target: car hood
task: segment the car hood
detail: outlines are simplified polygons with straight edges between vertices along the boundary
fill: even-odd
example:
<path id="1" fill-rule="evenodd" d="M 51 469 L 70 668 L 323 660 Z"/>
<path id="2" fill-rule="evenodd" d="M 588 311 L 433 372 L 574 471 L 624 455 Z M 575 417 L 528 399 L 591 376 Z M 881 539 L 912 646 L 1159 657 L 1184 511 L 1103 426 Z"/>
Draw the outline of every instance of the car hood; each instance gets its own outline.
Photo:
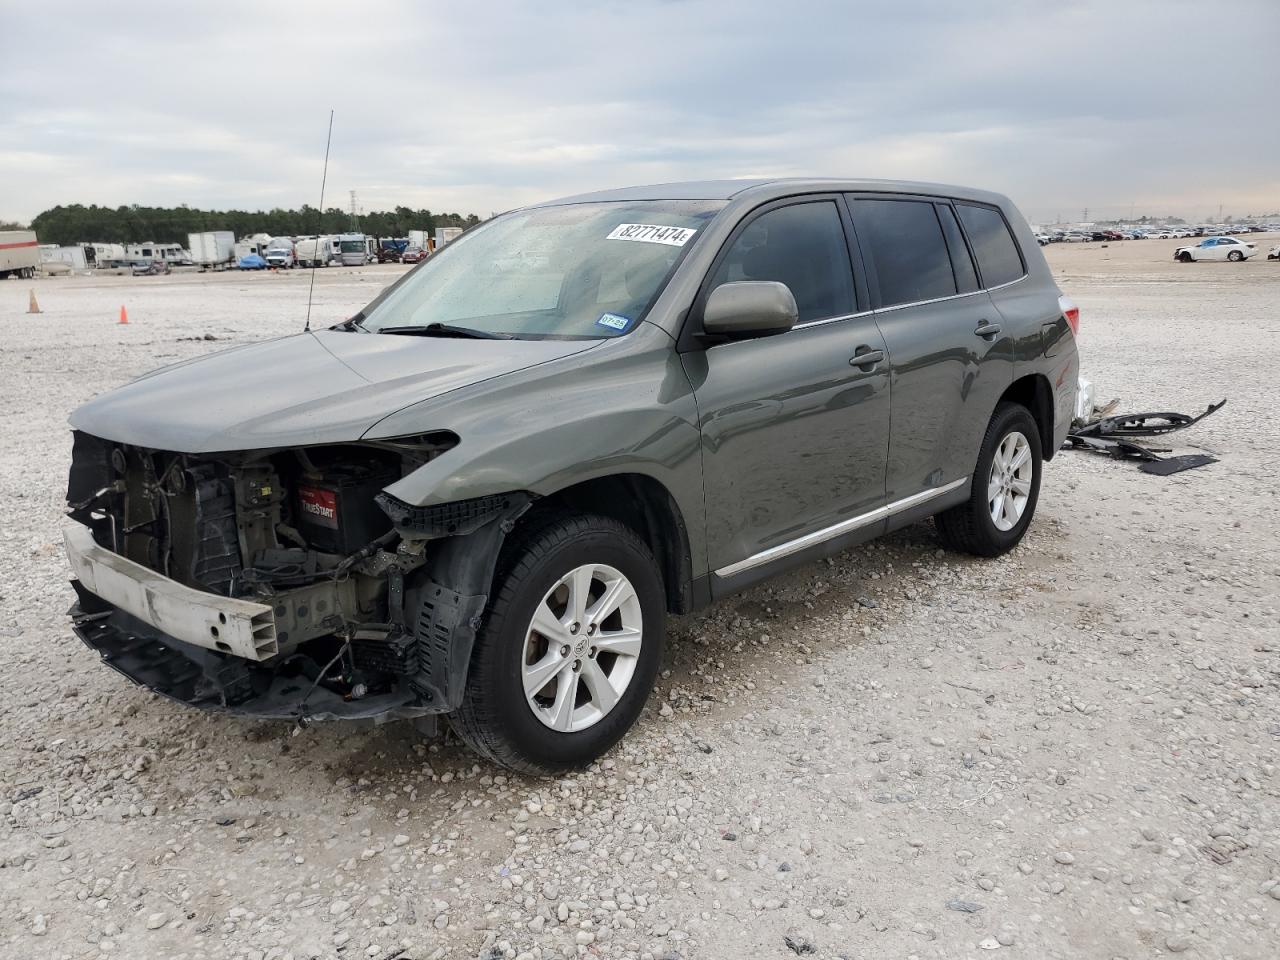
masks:
<path id="1" fill-rule="evenodd" d="M 602 342 L 593 340 L 475 340 L 368 334 L 324 329 L 247 345 L 165 367 L 95 398 L 77 409 L 70 418 L 71 427 L 108 440 L 161 450 L 201 453 L 355 441 L 383 418 L 403 408 L 459 388 L 582 352 Z"/>

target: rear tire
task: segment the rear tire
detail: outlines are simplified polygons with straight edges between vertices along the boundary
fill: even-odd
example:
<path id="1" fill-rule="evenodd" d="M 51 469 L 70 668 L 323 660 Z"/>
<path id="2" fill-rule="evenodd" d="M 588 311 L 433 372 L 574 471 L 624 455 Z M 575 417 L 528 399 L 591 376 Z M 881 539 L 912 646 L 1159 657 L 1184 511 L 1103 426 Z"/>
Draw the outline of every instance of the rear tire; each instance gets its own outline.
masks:
<path id="1" fill-rule="evenodd" d="M 611 748 L 633 725 L 645 705 L 661 661 L 665 626 L 664 592 L 657 564 L 648 546 L 631 529 L 610 518 L 591 515 L 548 516 L 512 538 L 505 547 L 482 626 L 477 634 L 462 704 L 449 718 L 451 726 L 474 751 L 495 763 L 526 774 L 552 775 L 587 765 Z M 590 613 L 601 608 L 601 597 L 620 584 L 619 595 L 629 587 L 634 597 L 594 623 Z M 583 584 L 579 622 L 572 616 L 575 583 Z"/>
<path id="2" fill-rule="evenodd" d="M 1228 254 L 1227 260 L 1234 262 L 1241 262 L 1244 258 L 1243 254 L 1239 251 L 1231 251 Z"/>
<path id="3" fill-rule="evenodd" d="M 935 516 L 934 521 L 940 539 L 947 548 L 984 557 L 994 557 L 1009 551 L 1020 542 L 1034 515 L 1041 481 L 1042 451 L 1038 426 L 1028 410 L 1019 404 L 1001 403 L 995 411 L 984 436 L 971 486 L 970 496 L 966 501 Z"/>

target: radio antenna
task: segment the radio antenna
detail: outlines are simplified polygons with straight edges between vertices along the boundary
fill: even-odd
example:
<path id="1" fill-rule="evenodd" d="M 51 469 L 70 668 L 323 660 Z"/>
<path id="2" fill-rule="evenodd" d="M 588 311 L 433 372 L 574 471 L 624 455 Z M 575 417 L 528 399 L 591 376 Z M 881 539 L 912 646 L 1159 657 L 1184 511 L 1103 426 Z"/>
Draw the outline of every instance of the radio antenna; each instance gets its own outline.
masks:
<path id="1" fill-rule="evenodd" d="M 311 263 L 311 272 L 304 332 L 310 332 L 310 319 L 316 270 L 319 262 L 320 244 L 319 230 L 323 225 L 323 219 L 324 209 L 323 204 L 333 125 L 334 112 L 332 108 L 330 113 L 320 196 L 318 219 L 318 228 Z"/>

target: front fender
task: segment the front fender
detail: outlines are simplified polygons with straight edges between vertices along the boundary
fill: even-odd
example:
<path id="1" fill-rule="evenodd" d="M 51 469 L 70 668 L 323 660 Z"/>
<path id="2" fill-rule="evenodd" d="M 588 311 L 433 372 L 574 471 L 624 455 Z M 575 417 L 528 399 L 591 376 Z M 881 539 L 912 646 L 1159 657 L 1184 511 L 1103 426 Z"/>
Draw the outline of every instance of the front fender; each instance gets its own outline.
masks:
<path id="1" fill-rule="evenodd" d="M 619 473 L 638 473 L 653 477 L 669 489 L 679 486 L 692 460 L 695 470 L 700 466 L 697 428 L 690 420 L 666 410 L 637 409 L 601 413 L 560 422 L 532 424 L 527 416 L 490 421 L 482 435 L 464 436 L 456 447 L 386 488 L 387 492 L 408 504 L 427 506 L 522 490 L 545 496 L 582 481 Z"/>
<path id="2" fill-rule="evenodd" d="M 705 570 L 701 452 L 694 393 L 667 333 L 644 323 L 641 330 L 585 353 L 482 383 L 415 406 L 385 419 L 366 439 L 448 430 L 459 438 L 457 445 L 385 489 L 388 494 L 411 506 L 430 506 L 522 491 L 545 497 L 584 481 L 621 473 L 646 475 L 664 485 L 687 520 L 695 577 Z"/>

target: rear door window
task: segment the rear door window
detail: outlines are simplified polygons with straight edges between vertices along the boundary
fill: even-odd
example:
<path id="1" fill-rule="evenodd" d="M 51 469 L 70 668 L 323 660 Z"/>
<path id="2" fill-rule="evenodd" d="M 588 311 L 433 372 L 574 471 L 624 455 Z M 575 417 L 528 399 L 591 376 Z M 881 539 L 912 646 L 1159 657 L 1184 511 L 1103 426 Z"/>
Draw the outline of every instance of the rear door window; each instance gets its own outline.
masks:
<path id="1" fill-rule="evenodd" d="M 993 208 L 957 202 L 956 207 L 977 259 L 983 286 L 989 288 L 1016 280 L 1023 276 L 1025 271 L 1016 243 L 1002 215 Z"/>
<path id="2" fill-rule="evenodd" d="M 734 240 L 716 272 L 711 289 L 724 283 L 740 281 L 774 281 L 786 284 L 796 300 L 800 323 L 848 315 L 855 311 L 854 285 L 848 250 L 839 212 L 834 202 L 826 200 L 794 204 L 770 210 L 753 219 Z"/>
<path id="3" fill-rule="evenodd" d="M 851 204 L 855 227 L 864 256 L 878 283 L 881 308 L 956 295 L 958 290 L 942 228 L 932 202 L 894 199 L 854 199 Z"/>

